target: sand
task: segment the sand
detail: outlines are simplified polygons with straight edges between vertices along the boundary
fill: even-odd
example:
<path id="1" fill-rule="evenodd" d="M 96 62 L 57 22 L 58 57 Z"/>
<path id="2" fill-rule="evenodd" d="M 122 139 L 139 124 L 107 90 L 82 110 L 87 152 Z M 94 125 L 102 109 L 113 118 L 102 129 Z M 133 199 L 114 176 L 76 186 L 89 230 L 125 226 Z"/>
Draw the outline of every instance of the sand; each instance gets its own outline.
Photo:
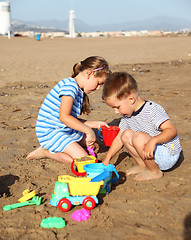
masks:
<path id="1" fill-rule="evenodd" d="M 191 156 L 190 147 L 191 125 L 191 105 L 190 101 L 191 89 L 190 77 L 191 73 L 191 37 L 142 37 L 138 38 L 58 39 L 43 39 L 39 41 L 27 38 L 8 38 L 0 37 L 0 51 L 1 55 L 0 62 L 0 133 L 1 137 L 0 154 L 0 209 L 0 239 L 79 239 L 103 239 L 107 240 L 120 239 L 139 239 L 143 240 L 156 239 L 182 239 L 186 240 L 191 239 L 191 190 L 190 186 L 191 176 Z M 54 185 L 59 175 L 67 174 L 74 176 L 71 172 L 70 165 L 63 165 L 50 159 L 32 160 L 26 160 L 26 155 L 39 146 L 35 133 L 35 124 L 39 108 L 46 95 L 54 85 L 64 77 L 70 76 L 72 67 L 77 62 L 91 55 L 100 55 L 106 58 L 110 64 L 113 71 L 125 70 L 132 74 L 138 80 L 142 98 L 158 102 L 165 108 L 168 114 L 177 127 L 183 151 L 178 165 L 173 171 L 165 172 L 163 179 L 144 182 L 134 181 L 132 176 L 125 178 L 125 171 L 135 163 L 123 148 L 111 161 L 115 165 L 120 177 L 118 182 L 114 185 L 110 194 L 99 196 L 99 203 L 91 212 L 91 216 L 88 221 L 76 222 L 71 218 L 72 213 L 82 206 L 75 206 L 69 212 L 63 213 L 56 207 L 51 206 L 49 202 L 54 189 Z M 97 92 L 90 94 L 91 107 L 92 111 L 89 116 L 81 116 L 86 119 L 106 121 L 111 124 L 117 125 L 120 119 L 101 99 L 101 89 Z M 23 191 L 28 188 L 35 191 L 42 199 L 42 204 L 38 206 L 28 206 L 7 211 L 3 211 L 2 207 L 9 204 L 16 203 L 21 196 Z M 45 229 L 40 226 L 42 219 L 48 217 L 62 217 L 66 222 L 66 227 L 61 229 Z M 97 156 L 102 161 L 108 149 L 99 139 L 100 149 Z"/>

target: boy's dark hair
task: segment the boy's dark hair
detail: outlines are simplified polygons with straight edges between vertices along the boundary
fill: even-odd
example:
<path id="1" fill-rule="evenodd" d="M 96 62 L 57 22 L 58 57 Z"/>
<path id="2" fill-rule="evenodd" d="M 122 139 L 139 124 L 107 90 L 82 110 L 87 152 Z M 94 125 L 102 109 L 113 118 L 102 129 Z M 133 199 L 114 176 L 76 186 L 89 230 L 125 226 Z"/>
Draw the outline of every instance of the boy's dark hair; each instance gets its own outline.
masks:
<path id="1" fill-rule="evenodd" d="M 138 92 L 138 86 L 136 81 L 129 73 L 125 72 L 115 72 L 111 74 L 110 74 L 107 79 L 104 85 L 102 95 L 102 99 L 104 100 L 114 94 L 116 95 L 116 98 L 120 99 L 124 97 L 129 95 L 132 91 L 134 91 Z"/>

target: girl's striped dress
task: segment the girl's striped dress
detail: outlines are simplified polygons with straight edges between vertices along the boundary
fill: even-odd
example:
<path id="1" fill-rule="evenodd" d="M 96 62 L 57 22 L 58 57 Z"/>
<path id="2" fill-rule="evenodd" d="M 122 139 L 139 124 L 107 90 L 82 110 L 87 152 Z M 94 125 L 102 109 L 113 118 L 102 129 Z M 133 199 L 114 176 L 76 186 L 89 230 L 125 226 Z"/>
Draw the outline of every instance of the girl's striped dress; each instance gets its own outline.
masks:
<path id="1" fill-rule="evenodd" d="M 40 144 L 42 147 L 48 150 L 52 153 L 63 152 L 66 147 L 73 142 L 78 142 L 83 138 L 83 133 L 75 130 L 68 127 L 59 120 L 59 116 L 61 100 L 61 96 L 71 96 L 74 100 L 72 108 L 71 115 L 76 118 L 80 115 L 83 101 L 83 91 L 79 87 L 76 82 L 74 78 L 67 78 L 62 80 L 49 92 L 42 105 L 39 112 L 36 125 L 36 134 Z"/>

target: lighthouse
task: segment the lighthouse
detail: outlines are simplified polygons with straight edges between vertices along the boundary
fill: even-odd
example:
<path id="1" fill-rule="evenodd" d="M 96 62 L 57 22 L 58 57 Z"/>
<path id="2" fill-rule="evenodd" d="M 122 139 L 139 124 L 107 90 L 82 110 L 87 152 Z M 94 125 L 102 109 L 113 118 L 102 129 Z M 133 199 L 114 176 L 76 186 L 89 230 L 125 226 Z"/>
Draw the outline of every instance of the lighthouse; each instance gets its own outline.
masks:
<path id="1" fill-rule="evenodd" d="M 70 10 L 69 19 L 69 37 L 71 38 L 75 38 L 75 24 L 74 26 L 75 13 L 74 15 L 75 11 L 74 10 Z"/>
<path id="2" fill-rule="evenodd" d="M 10 8 L 10 2 L 8 1 L 4 2 L 0 2 L 0 34 L 4 35 L 8 35 L 8 36 L 10 39 L 11 25 Z"/>

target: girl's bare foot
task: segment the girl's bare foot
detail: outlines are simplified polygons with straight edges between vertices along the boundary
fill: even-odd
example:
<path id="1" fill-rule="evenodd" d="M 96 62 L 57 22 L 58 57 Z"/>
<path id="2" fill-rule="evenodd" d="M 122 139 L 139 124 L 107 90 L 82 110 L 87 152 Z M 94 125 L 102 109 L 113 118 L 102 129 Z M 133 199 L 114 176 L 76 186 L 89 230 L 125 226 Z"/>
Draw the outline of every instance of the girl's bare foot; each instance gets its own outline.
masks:
<path id="1" fill-rule="evenodd" d="M 145 171 L 145 167 L 135 166 L 131 168 L 126 171 L 126 176 L 129 176 L 135 174 L 140 173 L 144 171 Z"/>
<path id="2" fill-rule="evenodd" d="M 28 154 L 26 158 L 27 159 L 31 160 L 36 159 L 46 158 L 46 152 L 47 150 L 43 148 L 40 146 L 40 147 Z"/>
<path id="3" fill-rule="evenodd" d="M 135 177 L 134 176 L 134 180 L 141 181 L 145 181 L 149 180 L 158 179 L 162 177 L 163 175 L 162 171 L 160 169 L 158 172 L 154 172 L 147 169 L 146 170 L 140 173 Z"/>

